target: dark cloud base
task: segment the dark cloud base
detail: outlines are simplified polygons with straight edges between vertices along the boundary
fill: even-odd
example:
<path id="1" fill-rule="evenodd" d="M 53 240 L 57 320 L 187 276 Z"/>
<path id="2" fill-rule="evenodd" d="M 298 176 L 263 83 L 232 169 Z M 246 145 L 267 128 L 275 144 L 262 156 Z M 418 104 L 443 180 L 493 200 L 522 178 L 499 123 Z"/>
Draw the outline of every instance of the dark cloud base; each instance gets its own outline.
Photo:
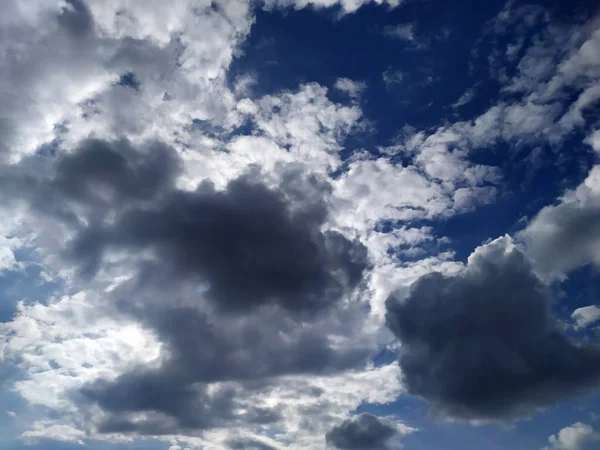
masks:
<path id="1" fill-rule="evenodd" d="M 574 342 L 563 334 L 551 313 L 551 294 L 535 275 L 523 254 L 511 245 L 509 238 L 502 238 L 478 249 L 470 258 L 466 273 L 453 277 L 445 277 L 438 273 L 423 276 L 413 284 L 407 297 L 403 300 L 392 296 L 387 300 L 387 324 L 403 344 L 399 359 L 409 393 L 421 396 L 432 403 L 433 413 L 446 418 L 504 421 L 527 416 L 540 408 L 550 406 L 565 398 L 597 387 L 600 380 L 600 347 L 584 342 Z"/>
<path id="2" fill-rule="evenodd" d="M 326 435 L 326 443 L 331 447 L 343 450 L 386 450 L 391 439 L 398 434 L 396 427 L 392 424 L 368 413 L 364 413 L 347 420 L 332 428 Z"/>

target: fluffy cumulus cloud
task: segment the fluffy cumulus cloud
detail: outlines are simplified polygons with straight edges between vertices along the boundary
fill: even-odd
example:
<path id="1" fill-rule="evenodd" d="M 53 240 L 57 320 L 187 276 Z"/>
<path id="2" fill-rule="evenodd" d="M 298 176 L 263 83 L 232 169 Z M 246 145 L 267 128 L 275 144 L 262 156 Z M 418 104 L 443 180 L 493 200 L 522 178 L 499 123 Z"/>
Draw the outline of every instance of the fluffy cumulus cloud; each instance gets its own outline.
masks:
<path id="1" fill-rule="evenodd" d="M 583 450 L 596 448 L 600 439 L 600 433 L 596 432 L 591 426 L 580 422 L 577 422 L 571 426 L 563 428 L 556 434 L 549 437 L 550 446 L 544 448 L 547 450 L 554 449 L 561 450 Z"/>
<path id="2" fill-rule="evenodd" d="M 503 237 L 476 249 L 470 256 L 464 272 L 452 277 L 446 277 L 438 273 L 423 276 L 413 284 L 404 299 L 392 295 L 387 301 L 387 323 L 402 343 L 399 360 L 408 391 L 430 401 L 434 413 L 442 417 L 478 421 L 507 420 L 532 414 L 536 409 L 551 405 L 566 396 L 574 395 L 597 386 L 600 381 L 600 347 L 589 343 L 571 341 L 562 331 L 550 311 L 551 293 L 537 277 L 523 254 L 515 247 L 510 238 Z"/>
<path id="3" fill-rule="evenodd" d="M 141 441 L 167 449 L 395 449 L 409 447 L 417 420 L 410 410 L 393 406 L 410 395 L 426 399 L 438 419 L 509 422 L 596 388 L 600 380 L 600 350 L 591 333 L 600 316 L 596 305 L 561 308 L 573 315 L 561 323 L 552 313 L 556 285 L 578 267 L 600 265 L 600 173 L 597 117 L 591 112 L 599 98 L 598 27 L 594 20 L 553 26 L 548 12 L 540 7 L 518 8 L 512 1 L 482 32 L 493 45 L 484 69 L 496 84 L 499 100 L 468 118 L 459 117 L 487 97 L 485 81 L 453 91 L 446 109 L 455 121 L 443 117 L 416 128 L 405 123 L 423 108 L 409 106 L 389 130 L 390 117 L 370 117 L 399 91 L 409 96 L 415 68 L 382 60 L 368 73 L 342 71 L 318 78 L 300 77 L 280 85 L 244 64 L 272 45 L 256 33 L 261 21 L 321 14 L 324 23 L 342 30 L 369 7 L 368 17 L 404 14 L 401 0 L 144 1 L 105 0 L 5 0 L 0 23 L 0 297 L 7 297 L 0 307 L 0 403 L 7 395 L 15 444 L 137 445 Z M 563 144 L 576 136 L 586 153 L 580 164 L 589 172 L 553 203 L 530 213 L 520 232 L 478 246 L 466 262 L 457 221 L 470 220 L 512 194 L 510 166 L 533 160 L 534 147 L 559 154 Z M 371 39 L 427 53 L 453 35 L 445 28 L 434 36 L 413 16 L 364 28 Z M 573 450 L 596 444 L 597 432 L 578 422 L 550 438 L 550 448 Z M 509 146 L 508 164 L 491 155 L 496 145 Z M 286 65 L 282 54 L 264 64 L 267 69 Z M 391 413 L 376 417 L 377 405 L 388 405 Z M 486 237 L 466 237 L 470 249 Z M 433 77 L 419 89 L 436 84 Z"/>

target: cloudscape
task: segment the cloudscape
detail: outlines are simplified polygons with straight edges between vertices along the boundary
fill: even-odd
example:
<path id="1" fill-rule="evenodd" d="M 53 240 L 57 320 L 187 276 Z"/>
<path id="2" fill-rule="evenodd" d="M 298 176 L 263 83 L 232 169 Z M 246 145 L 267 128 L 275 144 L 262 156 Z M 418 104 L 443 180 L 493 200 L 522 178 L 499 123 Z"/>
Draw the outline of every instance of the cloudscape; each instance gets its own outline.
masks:
<path id="1" fill-rule="evenodd" d="M 600 4 L 582 0 L 2 0 L 0 20 L 0 448 L 10 450 L 595 450 L 600 444 Z"/>

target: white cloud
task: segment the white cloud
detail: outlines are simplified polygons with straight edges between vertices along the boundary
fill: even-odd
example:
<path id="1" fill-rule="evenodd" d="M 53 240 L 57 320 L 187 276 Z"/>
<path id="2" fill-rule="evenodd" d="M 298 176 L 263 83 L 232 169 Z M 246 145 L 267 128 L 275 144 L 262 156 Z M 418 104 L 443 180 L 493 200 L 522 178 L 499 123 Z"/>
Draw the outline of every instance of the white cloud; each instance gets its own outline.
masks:
<path id="1" fill-rule="evenodd" d="M 38 442 L 41 440 L 53 440 L 65 442 L 72 442 L 84 446 L 84 441 L 87 437 L 85 431 L 66 425 L 53 423 L 50 421 L 39 421 L 34 423 L 31 429 L 21 434 L 21 439 L 30 444 Z"/>
<path id="2" fill-rule="evenodd" d="M 375 227 L 380 221 L 407 221 L 417 218 L 430 217 L 441 214 L 451 207 L 451 203 L 440 186 L 424 177 L 413 167 L 405 167 L 395 164 L 384 158 L 373 160 L 367 160 L 351 163 L 348 169 L 334 184 L 336 194 L 335 207 L 337 211 L 336 220 L 338 226 L 364 230 Z"/>
<path id="3" fill-rule="evenodd" d="M 476 92 L 476 88 L 468 88 L 461 96 L 452 106 L 454 108 L 459 108 L 471 102 L 475 96 Z"/>
<path id="4" fill-rule="evenodd" d="M 286 92 L 278 96 L 266 96 L 256 101 L 259 108 L 259 115 L 254 119 L 258 128 L 268 137 L 281 146 L 289 146 L 289 152 L 301 161 L 309 163 L 314 161 L 316 166 L 330 170 L 334 170 L 340 162 L 337 153 L 341 149 L 340 140 L 349 133 L 360 130 L 362 113 L 357 105 L 345 106 L 333 103 L 327 99 L 327 89 L 315 83 L 303 85 L 297 93 Z"/>
<path id="5" fill-rule="evenodd" d="M 391 88 L 390 87 L 395 84 L 400 84 L 404 80 L 405 74 L 401 71 L 395 71 L 390 68 L 383 72 L 382 77 L 387 88 Z"/>
<path id="6" fill-rule="evenodd" d="M 550 446 L 545 448 L 545 450 L 591 450 L 596 447 L 597 443 L 600 442 L 600 433 L 596 432 L 591 426 L 580 422 L 577 422 L 571 426 L 563 428 L 555 435 L 551 435 L 549 438 Z"/>
<path id="7" fill-rule="evenodd" d="M 414 23 L 405 23 L 392 26 L 386 26 L 384 29 L 384 35 L 393 39 L 395 39 L 410 42 L 414 42 L 416 38 L 416 32 L 415 34 L 416 24 Z"/>
<path id="8" fill-rule="evenodd" d="M 366 89 L 367 88 L 366 83 L 354 81 L 350 79 L 346 78 L 338 78 L 334 86 L 337 89 L 345 93 L 352 98 L 359 98 Z"/>
<path id="9" fill-rule="evenodd" d="M 160 355 L 160 344 L 150 333 L 126 319 L 116 320 L 110 316 L 102 297 L 90 292 L 80 292 L 74 295 L 53 299 L 46 305 L 39 303 L 29 305 L 19 304 L 14 318 L 11 322 L 0 324 L 0 332 L 4 336 L 3 359 L 14 359 L 28 377 L 15 383 L 15 390 L 31 404 L 42 405 L 62 413 L 70 411 L 72 407 L 66 392 L 87 382 L 102 377 L 112 378 L 136 364 L 151 364 L 157 361 Z"/>
<path id="10" fill-rule="evenodd" d="M 311 6 L 318 9 L 323 8 L 330 8 L 338 6 L 341 8 L 340 14 L 348 14 L 356 12 L 361 7 L 372 2 L 378 5 L 385 5 L 393 9 L 403 3 L 403 0 L 267 0 L 265 3 L 265 9 L 282 8 L 287 8 L 302 9 Z"/>
<path id="11" fill-rule="evenodd" d="M 4 236 L 0 235 L 0 272 L 7 270 L 13 270 L 19 268 L 20 264 L 15 260 L 14 250 L 20 247 L 23 243 L 17 238 L 8 238 Z"/>
<path id="12" fill-rule="evenodd" d="M 586 138 L 585 142 L 589 144 L 596 152 L 600 152 L 600 130 L 595 130 L 591 135 Z"/>
<path id="13" fill-rule="evenodd" d="M 582 329 L 587 327 L 591 325 L 600 320 L 600 307 L 593 305 L 582 307 L 577 309 L 572 313 L 571 317 L 575 323 L 575 329 Z"/>

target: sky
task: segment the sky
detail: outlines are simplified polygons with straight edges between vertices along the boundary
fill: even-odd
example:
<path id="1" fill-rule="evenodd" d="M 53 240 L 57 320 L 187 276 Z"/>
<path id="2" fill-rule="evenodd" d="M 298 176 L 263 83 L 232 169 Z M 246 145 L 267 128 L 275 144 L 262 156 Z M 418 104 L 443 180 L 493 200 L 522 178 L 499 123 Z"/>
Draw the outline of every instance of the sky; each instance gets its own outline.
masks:
<path id="1" fill-rule="evenodd" d="M 600 448 L 600 7 L 595 1 L 356 0 L 3 0 L 0 24 L 0 447 L 12 450 L 314 450 L 592 450 Z"/>

